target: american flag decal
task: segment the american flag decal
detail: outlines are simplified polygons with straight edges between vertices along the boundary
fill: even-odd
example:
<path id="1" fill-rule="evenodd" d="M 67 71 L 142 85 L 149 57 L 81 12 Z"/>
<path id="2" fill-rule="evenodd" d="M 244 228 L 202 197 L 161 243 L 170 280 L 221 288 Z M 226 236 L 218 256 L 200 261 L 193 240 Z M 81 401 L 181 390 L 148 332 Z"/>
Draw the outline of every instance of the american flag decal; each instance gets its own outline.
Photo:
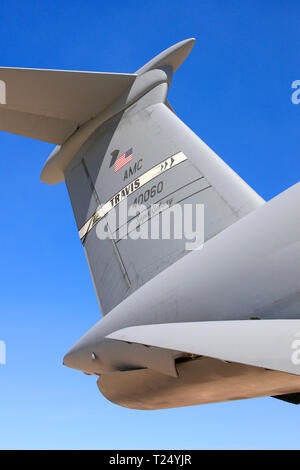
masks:
<path id="1" fill-rule="evenodd" d="M 117 172 L 128 163 L 132 160 L 132 148 L 117 158 L 115 162 L 114 172 Z"/>

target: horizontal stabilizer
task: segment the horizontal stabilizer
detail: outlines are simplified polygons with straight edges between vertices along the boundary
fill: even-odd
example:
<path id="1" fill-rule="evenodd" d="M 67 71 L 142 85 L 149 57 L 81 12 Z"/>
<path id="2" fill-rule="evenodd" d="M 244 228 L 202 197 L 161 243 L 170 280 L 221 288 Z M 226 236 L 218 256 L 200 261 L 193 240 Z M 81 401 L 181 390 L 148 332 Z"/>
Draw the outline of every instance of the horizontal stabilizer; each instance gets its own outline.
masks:
<path id="1" fill-rule="evenodd" d="M 1 67 L 0 72 L 0 78 L 2 86 L 2 97 L 0 107 L 0 130 L 56 144 L 63 144 L 76 129 L 89 120 L 97 115 L 111 104 L 132 85 L 136 78 L 136 74 L 122 74 L 91 72 L 14 68 Z"/>
<path id="2" fill-rule="evenodd" d="M 107 338 L 144 344 L 229 361 L 300 375 L 300 320 L 244 320 L 242 321 L 227 321 L 193 322 L 136 326 L 119 330 L 107 336 Z"/>

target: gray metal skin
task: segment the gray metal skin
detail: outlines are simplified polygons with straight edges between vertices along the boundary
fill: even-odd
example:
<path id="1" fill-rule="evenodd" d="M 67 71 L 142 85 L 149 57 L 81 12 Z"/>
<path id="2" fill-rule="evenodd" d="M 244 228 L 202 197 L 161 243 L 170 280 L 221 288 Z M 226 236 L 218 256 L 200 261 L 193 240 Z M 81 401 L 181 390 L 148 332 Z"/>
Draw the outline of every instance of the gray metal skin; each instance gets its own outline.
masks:
<path id="1" fill-rule="evenodd" d="M 132 372 L 101 376 L 98 382 L 100 390 L 111 400 L 124 406 L 140 409 L 155 409 L 269 395 L 278 395 L 300 391 L 299 366 L 291 361 L 293 352 L 293 341 L 299 337 L 300 224 L 297 217 L 300 200 L 300 184 L 297 184 L 205 243 L 202 250 L 192 252 L 162 272 L 115 308 L 88 332 L 70 351 L 65 358 L 67 365 L 96 375 L 145 367 L 151 368 L 149 374 Z M 174 360 L 181 355 L 178 351 L 207 356 L 206 360 L 190 360 L 194 363 L 177 364 L 174 371 Z M 169 349 L 158 349 L 159 344 Z M 112 338 L 120 340 L 117 344 Z M 211 358 L 221 359 L 214 362 Z"/>
<path id="2" fill-rule="evenodd" d="M 167 94 L 174 73 L 191 51 L 195 39 L 188 39 L 177 44 L 158 55 L 134 74 L 117 74 L 0 68 L 8 89 L 16 92 L 15 99 L 1 106 L 0 129 L 58 144 L 45 164 L 40 179 L 48 185 L 66 181 L 80 238 L 84 248 L 103 318 L 76 343 L 64 357 L 64 365 L 98 376 L 98 388 L 112 402 L 135 409 L 158 409 L 261 396 L 292 396 L 296 402 L 300 389 L 300 226 L 299 218 L 300 184 L 296 185 L 267 203 L 231 169 L 175 115 L 167 100 Z M 97 231 L 105 228 L 113 230 L 108 215 L 98 218 L 98 209 L 105 203 L 114 207 L 116 197 L 122 189 L 125 198 L 115 209 L 119 213 L 125 200 L 132 206 L 137 199 L 152 195 L 145 205 L 166 203 L 171 209 L 186 204 L 204 204 L 204 243 L 200 250 L 186 251 L 186 238 L 176 239 L 172 231 L 170 240 L 132 240 L 123 236 L 117 226 L 115 239 L 100 239 Z M 114 171 L 114 157 L 131 151 L 133 160 L 119 171 Z M 142 186 L 139 181 L 154 168 L 163 168 Z M 172 167 L 176 155 L 184 157 Z M 150 212 L 150 220 L 157 216 Z"/>
<path id="3" fill-rule="evenodd" d="M 127 344 L 134 339 L 125 335 L 123 343 L 106 338 L 113 333 L 132 326 L 143 325 L 164 324 L 159 337 L 157 328 L 155 335 L 157 342 L 169 346 L 174 333 L 168 337 L 164 325 L 169 323 L 196 322 L 212 322 L 228 321 L 229 327 L 237 320 L 249 320 L 253 318 L 277 322 L 279 331 L 284 332 L 282 324 L 279 319 L 289 320 L 292 329 L 289 333 L 285 357 L 282 350 L 278 356 L 279 339 L 276 334 L 273 342 L 274 354 L 270 357 L 270 345 L 264 345 L 269 362 L 268 367 L 280 370 L 279 357 L 290 367 L 289 371 L 299 375 L 300 369 L 289 361 L 292 353 L 291 342 L 300 329 L 299 311 L 300 305 L 299 283 L 300 275 L 300 223 L 297 217 L 300 200 L 300 184 L 297 184 L 225 230 L 205 243 L 203 249 L 191 252 L 159 274 L 112 310 L 78 341 L 65 357 L 65 364 L 87 372 L 100 374 L 112 370 L 126 370 L 140 366 L 146 366 L 172 374 L 172 368 L 167 370 L 176 354 L 170 350 L 163 350 L 163 357 L 170 357 L 170 363 L 157 361 L 157 349 L 153 353 L 153 363 L 148 363 L 151 359 L 151 348 L 143 348 L 139 345 Z M 230 358 L 221 350 L 230 345 L 234 348 L 241 345 L 238 339 L 239 331 L 225 327 L 222 322 L 224 336 L 217 349 L 217 356 L 225 360 Z M 191 324 L 190 333 L 179 329 L 179 336 L 187 341 L 192 340 L 195 327 Z M 255 343 L 251 349 L 240 350 L 240 356 L 247 364 L 247 356 L 257 352 Z M 182 351 L 199 354 L 206 351 L 200 341 L 197 351 L 186 346 Z M 257 329 L 266 328 L 266 323 L 258 320 L 251 320 Z M 210 330 L 209 337 L 213 345 L 215 335 L 220 336 L 216 331 Z M 92 351 L 100 360 L 92 360 Z M 172 345 L 180 344 L 178 337 Z M 147 365 L 144 361 L 143 353 L 147 356 Z M 139 339 L 137 332 L 134 340 L 144 341 Z M 265 341 L 269 341 L 266 329 Z M 255 336 L 250 336 L 251 341 L 255 341 Z M 209 355 L 214 357 L 213 350 Z"/>
<path id="4" fill-rule="evenodd" d="M 129 278 L 129 286 L 116 260 L 115 267 L 109 266 L 117 280 L 117 290 L 110 290 L 103 277 L 96 277 L 102 263 L 93 268 L 94 255 L 97 251 L 97 240 L 91 231 L 87 237 L 85 248 L 102 312 L 105 316 L 70 349 L 64 359 L 64 365 L 99 376 L 98 386 L 107 398 L 123 406 L 142 409 L 155 409 L 275 394 L 300 392 L 300 366 L 291 360 L 294 350 L 293 342 L 300 331 L 300 226 L 298 216 L 300 197 L 300 185 L 296 185 L 267 203 L 252 190 L 173 114 L 164 103 L 172 74 L 169 57 L 177 50 L 174 45 L 172 50 L 164 53 L 137 72 L 152 73 L 153 81 L 138 93 L 140 101 L 106 125 L 112 127 L 109 141 L 101 147 L 107 129 L 96 131 L 66 168 L 64 173 L 79 228 L 93 214 L 97 206 L 97 200 L 92 205 L 90 196 L 80 213 L 74 190 L 79 184 L 72 184 L 72 174 L 84 157 L 88 164 L 95 154 L 105 155 L 96 172 L 89 166 L 94 190 L 100 195 L 113 194 L 122 187 L 122 181 L 110 177 L 105 163 L 115 145 L 116 136 L 121 126 L 120 136 L 129 138 L 123 149 L 132 144 L 144 149 L 143 158 L 150 158 L 151 153 L 158 154 L 158 160 L 150 160 L 150 166 L 179 151 L 184 151 L 189 160 L 176 180 L 175 169 L 171 178 L 176 188 L 192 166 L 208 183 L 204 204 L 208 207 L 204 248 L 183 254 L 180 246 L 173 259 L 156 267 L 156 275 L 140 276 L 142 267 L 132 258 L 142 259 L 142 263 L 147 264 L 147 255 L 160 257 L 162 252 L 149 243 L 143 253 L 136 240 L 130 248 L 132 259 L 126 260 L 126 251 L 118 250 Z M 151 115 L 148 131 L 153 144 L 148 157 L 145 131 L 137 126 L 143 125 Z M 155 140 L 151 134 L 153 123 L 159 123 L 160 131 Z M 139 276 L 135 280 L 129 266 L 133 263 Z M 161 135 L 168 135 L 168 142 L 165 150 Z M 216 388 L 209 388 L 212 373 Z M 228 374 L 236 379 L 229 387 Z M 126 124 L 133 121 L 135 134 Z M 199 194 L 195 202 L 203 202 Z M 108 256 L 113 257 L 113 250 Z"/>

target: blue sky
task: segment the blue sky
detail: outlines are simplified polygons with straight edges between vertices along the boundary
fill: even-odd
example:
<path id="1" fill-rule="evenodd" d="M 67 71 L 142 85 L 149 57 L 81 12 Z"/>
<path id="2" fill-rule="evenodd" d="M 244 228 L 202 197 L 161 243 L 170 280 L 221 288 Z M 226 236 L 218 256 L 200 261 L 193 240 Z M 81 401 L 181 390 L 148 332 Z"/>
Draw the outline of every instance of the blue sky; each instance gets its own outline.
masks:
<path id="1" fill-rule="evenodd" d="M 40 183 L 39 176 L 43 163 L 52 149 L 52 145 L 0 132 L 1 259 L 0 283 L 1 289 L 0 338 L 7 343 L 7 365 L 0 367 L 0 448 L 110 448 L 176 448 L 299 448 L 299 429 L 300 407 L 268 398 L 150 412 L 128 410 L 111 404 L 98 392 L 95 379 L 61 366 L 64 353 L 81 335 L 99 319 L 99 311 L 64 184 L 53 187 Z M 291 103 L 291 83 L 300 77 L 299 57 L 300 4 L 295 0 L 281 1 L 179 0 L 123 1 L 29 1 L 9 1 L 0 7 L 0 64 L 4 66 L 33 67 L 118 72 L 133 72 L 160 51 L 182 39 L 195 36 L 197 41 L 191 55 L 175 75 L 168 99 L 181 118 L 267 201 L 299 180 L 300 106 Z"/>

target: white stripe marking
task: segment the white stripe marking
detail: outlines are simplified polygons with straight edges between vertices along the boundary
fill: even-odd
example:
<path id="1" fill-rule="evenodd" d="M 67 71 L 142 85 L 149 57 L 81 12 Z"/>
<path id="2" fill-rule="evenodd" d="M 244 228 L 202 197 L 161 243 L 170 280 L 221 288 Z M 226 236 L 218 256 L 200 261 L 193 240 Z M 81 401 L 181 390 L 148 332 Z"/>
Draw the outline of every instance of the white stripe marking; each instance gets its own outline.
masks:
<path id="1" fill-rule="evenodd" d="M 107 201 L 104 205 L 100 206 L 90 219 L 87 221 L 79 231 L 79 236 L 81 240 L 85 237 L 90 230 L 111 210 L 130 195 L 153 179 L 187 159 L 187 158 L 183 152 L 179 152 L 163 161 L 149 170 L 147 172 L 136 178 Z"/>

